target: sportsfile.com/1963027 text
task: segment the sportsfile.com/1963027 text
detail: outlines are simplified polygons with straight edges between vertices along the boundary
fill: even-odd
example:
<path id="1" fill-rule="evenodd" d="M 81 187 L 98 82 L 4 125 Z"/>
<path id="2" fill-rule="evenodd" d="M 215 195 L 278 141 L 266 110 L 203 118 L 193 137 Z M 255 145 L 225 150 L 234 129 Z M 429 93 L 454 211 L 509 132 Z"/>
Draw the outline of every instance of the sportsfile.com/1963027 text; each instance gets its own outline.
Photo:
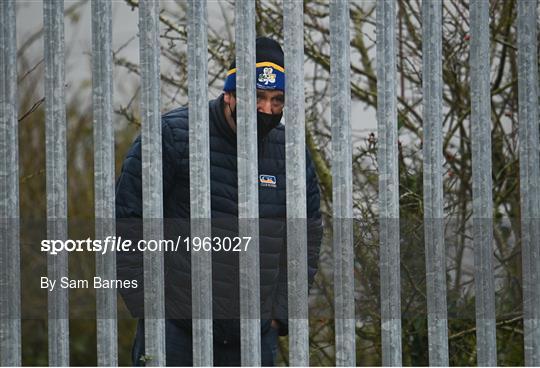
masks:
<path id="1" fill-rule="evenodd" d="M 253 237 L 185 237 L 179 236 L 175 239 L 140 239 L 134 243 L 131 239 L 122 239 L 122 237 L 108 236 L 103 239 L 69 239 L 65 240 L 55 239 L 45 239 L 41 241 L 41 251 L 53 255 L 63 251 L 72 252 L 81 252 L 85 251 L 105 254 L 109 252 L 146 251 L 162 251 L 166 252 L 189 251 L 236 252 L 247 251 L 249 245 Z"/>

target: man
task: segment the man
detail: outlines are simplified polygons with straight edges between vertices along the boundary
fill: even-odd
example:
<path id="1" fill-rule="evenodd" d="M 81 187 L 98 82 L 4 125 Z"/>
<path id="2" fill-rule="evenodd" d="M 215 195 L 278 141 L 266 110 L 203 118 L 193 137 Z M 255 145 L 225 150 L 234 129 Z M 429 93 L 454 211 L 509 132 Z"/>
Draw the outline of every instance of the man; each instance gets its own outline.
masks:
<path id="1" fill-rule="evenodd" d="M 256 39 L 258 165 L 260 175 L 253 179 L 259 182 L 261 322 L 262 365 L 275 365 L 278 335 L 285 336 L 288 332 L 287 295 L 285 137 L 285 126 L 280 123 L 284 106 L 285 75 L 283 50 L 276 41 L 264 37 Z M 209 104 L 212 237 L 233 237 L 238 234 L 237 148 L 236 131 L 236 70 L 234 62 L 227 74 L 223 94 Z M 164 218 L 172 221 L 170 238 L 189 236 L 190 201 L 189 196 L 188 108 L 179 108 L 163 115 L 162 122 Z M 239 280 L 238 252 L 214 251 L 212 255 L 214 365 L 240 365 Z M 167 365 L 192 365 L 191 275 L 190 254 L 186 249 L 173 253 L 165 252 L 166 341 Z M 116 191 L 116 212 L 119 222 L 142 218 L 141 193 L 141 144 L 139 136 L 132 146 L 123 164 Z M 308 277 L 310 287 L 317 269 L 322 230 L 318 184 L 314 168 L 308 153 L 306 152 L 308 252 Z M 140 318 L 132 354 L 134 364 L 141 365 L 144 358 L 143 287 L 133 289 L 122 289 L 121 294 L 132 315 Z M 125 280 L 136 280 L 142 285 L 142 255 L 138 252 L 118 253 L 118 278 Z"/>

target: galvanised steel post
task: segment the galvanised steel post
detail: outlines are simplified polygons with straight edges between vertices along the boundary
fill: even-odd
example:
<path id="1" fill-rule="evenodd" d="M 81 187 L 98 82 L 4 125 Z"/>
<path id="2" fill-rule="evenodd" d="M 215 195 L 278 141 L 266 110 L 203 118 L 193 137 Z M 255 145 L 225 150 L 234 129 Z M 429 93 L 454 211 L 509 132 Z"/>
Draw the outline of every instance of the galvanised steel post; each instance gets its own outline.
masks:
<path id="1" fill-rule="evenodd" d="M 46 181 L 47 203 L 47 239 L 67 240 L 67 174 L 66 151 L 67 145 L 66 134 L 65 90 L 64 27 L 64 5 L 63 0 L 46 0 L 43 4 L 44 28 L 45 91 L 46 137 Z M 48 293 L 48 338 L 49 366 L 69 366 L 69 309 L 68 288 L 56 288 Z M 55 255 L 47 254 L 48 272 L 49 279 L 56 280 L 68 276 L 68 252 L 63 250 Z"/>
<path id="2" fill-rule="evenodd" d="M 189 143 L 191 230 L 191 238 L 197 237 L 201 239 L 211 236 L 210 163 L 209 119 L 208 112 L 207 41 L 207 5 L 206 0 L 190 0 L 188 4 L 188 77 L 189 99 Z M 191 257 L 193 328 L 193 366 L 213 366 L 212 296 L 212 253 L 207 251 L 191 252 Z"/>
<path id="3" fill-rule="evenodd" d="M 330 3 L 331 87 L 332 148 L 333 206 L 333 236 L 334 272 L 336 364 L 338 366 L 356 366 L 354 278 L 353 220 L 352 191 L 352 154 L 351 121 L 350 70 L 349 7 L 349 0 L 338 0 Z"/>
<path id="4" fill-rule="evenodd" d="M 306 219 L 307 215 L 306 194 L 305 123 L 304 70 L 303 7 L 303 2 L 294 0 L 285 0 L 283 5 L 284 13 L 284 23 L 285 65 L 287 69 L 285 122 L 286 122 L 286 184 L 287 228 L 288 292 L 289 334 L 289 353 L 291 366 L 309 366 L 309 360 L 308 286 L 307 242 Z"/>
<path id="5" fill-rule="evenodd" d="M 377 108 L 378 140 L 379 190 L 380 251 L 381 295 L 382 362 L 383 366 L 401 366 L 401 316 L 400 293 L 400 253 L 399 230 L 399 181 L 397 161 L 398 157 L 396 76 L 396 45 L 395 22 L 396 17 L 395 4 L 394 0 L 382 0 L 377 2 L 376 15 L 377 20 L 376 24 L 377 40 L 376 52 L 377 60 Z"/>
<path id="6" fill-rule="evenodd" d="M 470 2 L 471 44 L 470 52 L 471 100 L 471 105 L 473 193 L 473 232 L 475 276 L 477 356 L 477 365 L 482 366 L 495 366 L 497 362 L 496 351 L 495 301 L 493 267 L 492 263 L 493 249 L 492 197 L 491 146 L 491 115 L 489 25 L 489 2 L 485 0 L 474 0 Z"/>
<path id="7" fill-rule="evenodd" d="M 163 195 L 161 120 L 160 105 L 160 51 L 159 28 L 159 0 L 140 0 L 139 9 L 140 53 L 141 75 L 141 110 L 142 132 L 142 186 L 143 208 L 143 230 L 145 239 L 163 239 Z M 165 322 L 164 285 L 164 266 L 163 253 L 146 251 L 143 256 L 144 272 L 144 303 L 145 325 L 145 354 L 148 359 L 146 364 L 152 366 L 164 366 L 166 362 L 165 357 Z"/>
<path id="8" fill-rule="evenodd" d="M 424 0 L 422 4 L 423 44 L 423 97 L 424 115 L 423 119 L 424 137 L 423 142 L 424 164 L 424 224 L 425 240 L 428 324 L 429 362 L 431 366 L 449 366 L 448 347 L 447 314 L 446 291 L 446 268 L 444 239 L 443 186 L 442 103 L 442 3 L 437 0 Z"/>
<path id="9" fill-rule="evenodd" d="M 258 204 L 258 181 L 252 179 L 258 177 L 258 162 L 256 102 L 255 75 L 256 52 L 255 39 L 255 2 L 250 0 L 237 0 L 236 5 L 236 50 L 238 119 L 237 127 L 238 177 L 239 236 L 246 236 L 251 238 L 248 248 L 239 254 L 240 275 L 241 360 L 243 366 L 261 366 L 260 295 L 259 243 L 258 238 L 259 231 L 258 220 L 259 209 Z"/>
<path id="10" fill-rule="evenodd" d="M 518 75 L 519 121 L 520 186 L 521 198 L 521 234 L 523 273 L 523 299 L 524 335 L 525 366 L 540 366 L 540 168 L 539 141 L 538 80 L 537 1 L 518 1 Z"/>
<path id="11" fill-rule="evenodd" d="M 0 42 L 2 46 L 0 50 L 0 222 L 0 366 L 21 366 L 21 325 L 20 314 L 21 308 L 20 285 L 20 265 L 19 230 L 20 226 L 19 213 L 18 127 L 17 71 L 16 18 L 15 5 L 14 0 L 9 0 L 0 2 Z"/>
<path id="12" fill-rule="evenodd" d="M 113 76 L 112 71 L 112 21 L 111 2 L 107 0 L 93 0 L 91 4 L 92 18 L 92 94 L 94 137 L 94 178 L 95 200 L 95 233 L 96 239 L 104 239 L 108 236 L 114 236 L 116 232 L 115 225 L 115 179 L 114 129 L 112 119 Z M 99 366 L 118 366 L 117 303 L 116 289 L 96 289 L 97 337 L 97 356 Z M 114 250 L 106 254 L 96 253 L 96 276 L 106 279 L 116 279 L 116 255 Z"/>

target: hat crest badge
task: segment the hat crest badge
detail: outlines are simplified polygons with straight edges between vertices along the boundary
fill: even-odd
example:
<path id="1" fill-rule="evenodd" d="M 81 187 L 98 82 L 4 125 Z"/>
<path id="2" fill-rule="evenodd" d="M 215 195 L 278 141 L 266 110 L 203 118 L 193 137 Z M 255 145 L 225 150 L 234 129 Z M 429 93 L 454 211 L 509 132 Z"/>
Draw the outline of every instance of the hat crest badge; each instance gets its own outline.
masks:
<path id="1" fill-rule="evenodd" d="M 273 84 L 276 82 L 276 74 L 273 73 L 273 68 L 271 67 L 265 67 L 262 72 L 263 73 L 259 74 L 258 81 L 267 85 L 270 83 Z"/>

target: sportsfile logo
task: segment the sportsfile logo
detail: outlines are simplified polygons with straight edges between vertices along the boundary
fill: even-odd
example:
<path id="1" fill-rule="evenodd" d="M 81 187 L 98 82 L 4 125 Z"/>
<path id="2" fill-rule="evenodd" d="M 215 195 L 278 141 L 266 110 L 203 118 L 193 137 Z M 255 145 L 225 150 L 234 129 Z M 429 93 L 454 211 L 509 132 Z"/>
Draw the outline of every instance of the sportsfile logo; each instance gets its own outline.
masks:
<path id="1" fill-rule="evenodd" d="M 266 187 L 276 188 L 276 182 L 277 184 L 276 178 L 275 176 L 269 175 L 259 175 L 259 181 L 261 185 L 261 186 Z"/>

